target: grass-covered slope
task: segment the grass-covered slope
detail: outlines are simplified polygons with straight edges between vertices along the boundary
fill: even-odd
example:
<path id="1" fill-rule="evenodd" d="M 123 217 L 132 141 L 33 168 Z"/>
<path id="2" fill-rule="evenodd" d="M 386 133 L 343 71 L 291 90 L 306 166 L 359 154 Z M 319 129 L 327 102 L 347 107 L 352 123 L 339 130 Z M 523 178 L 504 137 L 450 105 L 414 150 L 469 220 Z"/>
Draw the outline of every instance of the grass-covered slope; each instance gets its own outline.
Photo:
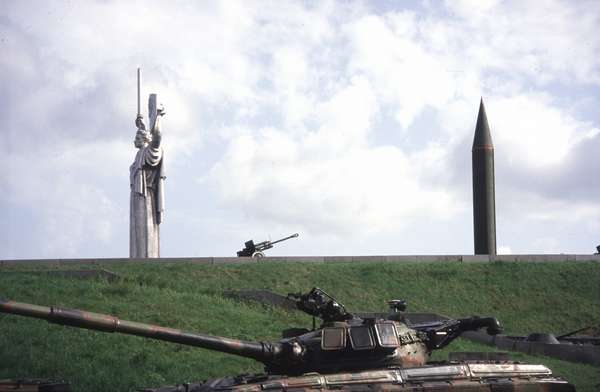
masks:
<path id="1" fill-rule="evenodd" d="M 41 266 L 24 265 L 0 268 L 0 296 L 17 301 L 82 309 L 115 315 L 124 319 L 249 340 L 277 340 L 282 329 L 294 326 L 310 326 L 310 318 L 297 312 L 291 313 L 278 309 L 240 303 L 223 297 L 222 291 L 228 289 L 266 289 L 283 294 L 308 290 L 314 286 L 319 286 L 337 297 L 351 311 L 386 311 L 386 300 L 398 298 L 408 300 L 410 311 L 430 311 L 454 316 L 491 315 L 498 317 L 508 333 L 525 333 L 536 331 L 560 333 L 592 324 L 600 324 L 600 264 L 595 263 L 389 264 L 254 264 L 211 266 L 187 264 L 123 264 L 60 267 L 62 268 L 106 268 L 121 276 L 117 281 L 83 280 L 17 271 L 46 268 Z M 199 349 L 134 337 L 69 328 L 11 315 L 0 315 L 0 378 L 33 377 L 63 378 L 72 382 L 76 390 L 130 390 L 136 387 L 162 385 L 226 375 L 261 371 L 261 366 L 252 361 Z M 513 354 L 514 359 L 545 364 L 577 385 L 579 392 L 600 390 L 600 368 L 550 359 Z M 450 351 L 482 351 L 490 348 L 459 340 L 434 357 L 439 360 Z"/>

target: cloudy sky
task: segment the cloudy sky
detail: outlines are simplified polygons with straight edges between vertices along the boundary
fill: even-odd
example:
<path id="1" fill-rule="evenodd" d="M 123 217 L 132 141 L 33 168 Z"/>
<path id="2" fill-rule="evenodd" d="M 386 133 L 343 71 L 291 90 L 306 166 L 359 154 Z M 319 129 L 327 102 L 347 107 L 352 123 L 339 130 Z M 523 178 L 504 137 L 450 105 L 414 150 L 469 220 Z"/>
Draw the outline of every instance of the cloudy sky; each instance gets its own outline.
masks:
<path id="1" fill-rule="evenodd" d="M 498 253 L 593 253 L 600 240 L 600 1 L 312 1 L 308 2 L 214 1 L 191 2 L 139 1 L 0 1 L 0 211 L 0 259 L 25 258 L 128 257 L 129 166 L 135 154 L 136 67 L 143 67 L 142 95 L 156 92 L 167 110 L 163 125 L 166 173 L 166 208 L 161 240 L 162 256 L 233 256 L 247 239 L 275 239 L 298 231 L 300 235 L 269 252 L 277 255 L 473 254 L 471 146 L 480 97 L 485 101 L 495 149 Z"/>

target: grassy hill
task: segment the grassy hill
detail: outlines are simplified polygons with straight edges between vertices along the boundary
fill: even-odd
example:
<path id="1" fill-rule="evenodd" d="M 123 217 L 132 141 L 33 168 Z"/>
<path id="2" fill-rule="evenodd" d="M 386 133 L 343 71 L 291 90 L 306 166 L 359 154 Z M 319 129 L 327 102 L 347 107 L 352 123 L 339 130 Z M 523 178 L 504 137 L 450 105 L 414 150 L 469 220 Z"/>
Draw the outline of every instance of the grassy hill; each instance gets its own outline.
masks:
<path id="1" fill-rule="evenodd" d="M 64 269 L 105 268 L 118 274 L 119 278 L 112 282 L 102 279 L 83 280 L 29 272 L 48 268 L 41 265 L 2 266 L 0 270 L 0 297 L 44 305 L 54 305 L 116 315 L 120 318 L 248 340 L 274 340 L 279 338 L 280 331 L 291 326 L 310 326 L 310 318 L 302 314 L 264 306 L 240 303 L 223 297 L 222 292 L 227 289 L 266 289 L 283 294 L 308 290 L 314 286 L 319 286 L 337 297 L 351 311 L 385 311 L 387 299 L 407 299 L 410 311 L 429 311 L 453 316 L 490 315 L 498 317 L 508 333 L 526 333 L 534 331 L 561 333 L 592 324 L 600 325 L 600 263 L 508 263 L 464 264 L 460 263 L 388 264 L 383 263 L 321 264 L 277 264 L 271 263 L 209 266 L 189 264 L 124 264 L 76 265 L 54 267 Z M 0 315 L 0 378 L 34 377 L 64 378 L 72 382 L 76 390 L 131 390 L 137 387 L 170 384 L 226 375 L 261 371 L 261 366 L 252 361 L 210 351 L 135 337 L 69 328 L 11 315 Z M 600 368 L 541 357 L 532 357 L 514 353 L 513 359 L 544 364 L 577 385 L 578 391 L 595 391 L 600 389 Z M 483 351 L 491 348 L 460 340 L 434 356 L 439 360 L 450 351 Z"/>

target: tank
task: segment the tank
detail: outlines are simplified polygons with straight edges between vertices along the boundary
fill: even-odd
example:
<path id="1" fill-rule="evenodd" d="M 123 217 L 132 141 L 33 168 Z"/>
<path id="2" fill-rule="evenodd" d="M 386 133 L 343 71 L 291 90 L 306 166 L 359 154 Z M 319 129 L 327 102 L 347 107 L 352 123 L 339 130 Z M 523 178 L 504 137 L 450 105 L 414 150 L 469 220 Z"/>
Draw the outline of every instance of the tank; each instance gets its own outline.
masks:
<path id="1" fill-rule="evenodd" d="M 396 391 L 530 391 L 575 391 L 574 387 L 566 381 L 553 375 L 550 369 L 542 365 L 523 364 L 492 357 L 465 356 L 464 359 L 444 362 L 428 362 L 431 352 L 444 347 L 465 332 L 483 329 L 490 335 L 501 333 L 500 323 L 493 317 L 475 317 L 410 324 L 404 318 L 406 302 L 402 300 L 390 300 L 390 313 L 380 314 L 376 313 L 352 314 L 334 298 L 316 286 L 308 293 L 289 294 L 288 298 L 294 301 L 298 309 L 314 317 L 312 328 L 290 328 L 282 332 L 283 338 L 278 341 L 245 341 L 191 332 L 119 319 L 113 316 L 78 310 L 34 305 L 0 299 L 0 312 L 42 319 L 61 325 L 134 335 L 213 350 L 254 359 L 264 364 L 265 374 L 233 376 L 193 383 L 143 390 L 164 392 L 185 391 L 189 392 L 228 391 L 279 391 L 336 390 L 359 391 L 383 390 Z"/>

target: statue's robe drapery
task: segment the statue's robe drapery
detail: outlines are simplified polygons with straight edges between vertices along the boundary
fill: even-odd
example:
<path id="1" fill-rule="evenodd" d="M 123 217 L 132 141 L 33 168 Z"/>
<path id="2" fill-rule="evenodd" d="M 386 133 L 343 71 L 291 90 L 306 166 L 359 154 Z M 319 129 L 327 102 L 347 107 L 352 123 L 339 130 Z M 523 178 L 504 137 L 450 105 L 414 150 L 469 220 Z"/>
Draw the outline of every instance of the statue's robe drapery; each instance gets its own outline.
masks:
<path id="1" fill-rule="evenodd" d="M 162 221 L 164 209 L 164 201 L 163 184 L 165 178 L 163 168 L 163 151 L 161 146 L 155 147 L 148 145 L 139 149 L 133 163 L 130 168 L 130 184 L 131 188 L 130 209 L 130 258 L 160 257 L 159 234 L 159 226 Z"/>

